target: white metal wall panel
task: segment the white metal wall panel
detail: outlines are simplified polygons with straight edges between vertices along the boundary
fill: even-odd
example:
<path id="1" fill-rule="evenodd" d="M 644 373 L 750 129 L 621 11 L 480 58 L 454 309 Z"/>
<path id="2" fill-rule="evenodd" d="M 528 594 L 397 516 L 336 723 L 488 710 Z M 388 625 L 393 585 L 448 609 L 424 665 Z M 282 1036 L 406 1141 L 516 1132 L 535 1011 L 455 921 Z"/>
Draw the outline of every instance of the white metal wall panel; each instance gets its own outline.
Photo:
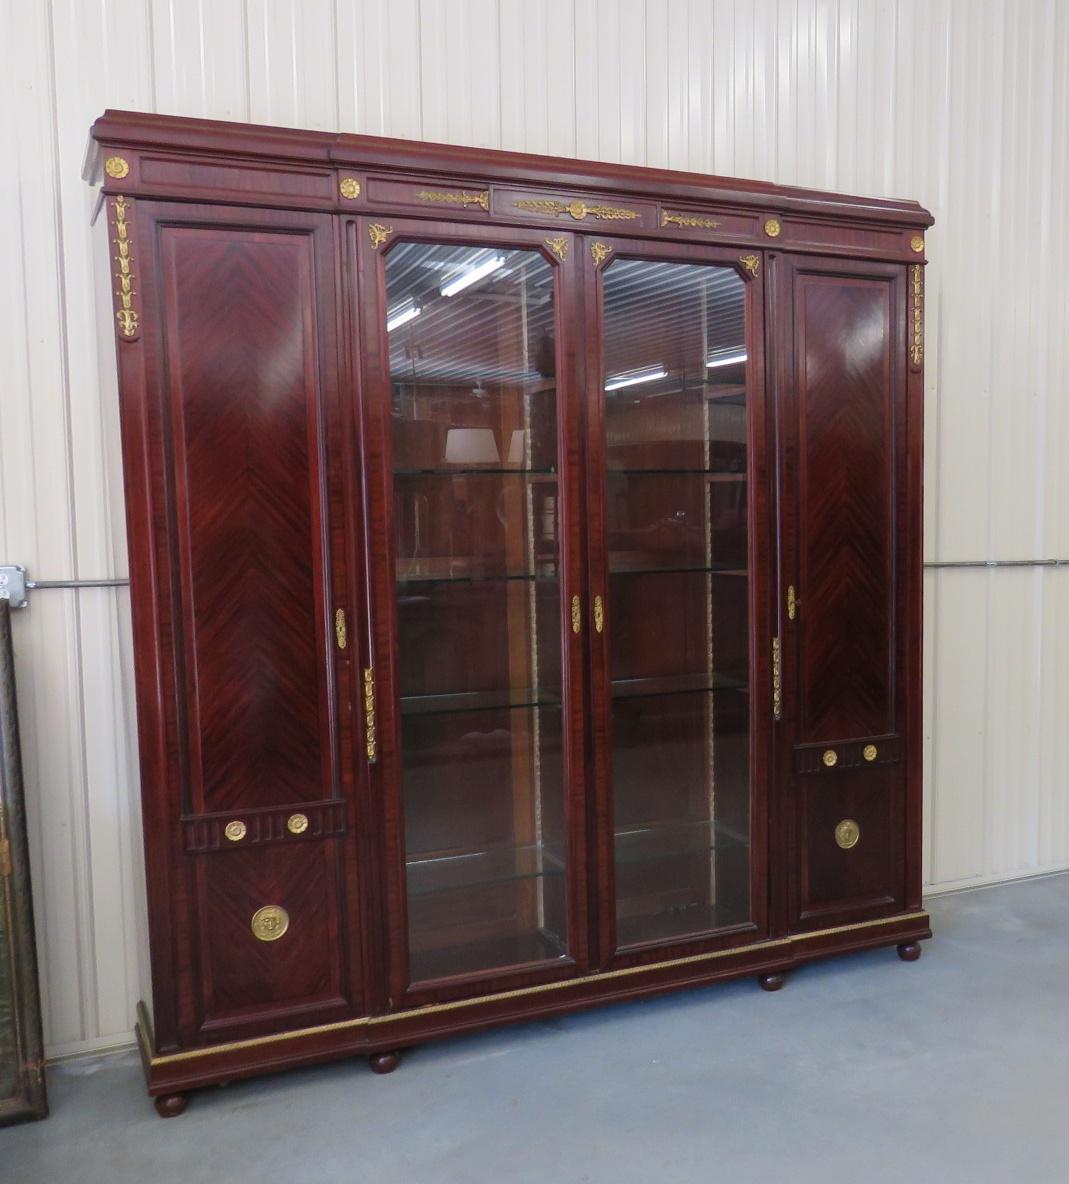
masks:
<path id="1" fill-rule="evenodd" d="M 3 104 L 0 263 L 0 562 L 24 562 L 42 579 L 125 573 L 108 261 L 89 233 L 90 194 L 78 176 L 88 124 L 106 106 L 434 140 L 715 172 L 871 194 L 917 197 L 936 213 L 927 274 L 926 550 L 929 560 L 1069 558 L 1069 227 L 1069 71 L 1069 6 L 1059 0 L 488 0 L 60 0 L 29 4 L 0 0 L 0 100 Z M 15 623 L 48 1044 L 53 1055 L 126 1040 L 144 977 L 144 918 L 126 592 L 40 591 Z M 1069 866 L 1069 665 L 1069 569 L 933 569 L 926 574 L 925 876 L 936 889 Z"/>

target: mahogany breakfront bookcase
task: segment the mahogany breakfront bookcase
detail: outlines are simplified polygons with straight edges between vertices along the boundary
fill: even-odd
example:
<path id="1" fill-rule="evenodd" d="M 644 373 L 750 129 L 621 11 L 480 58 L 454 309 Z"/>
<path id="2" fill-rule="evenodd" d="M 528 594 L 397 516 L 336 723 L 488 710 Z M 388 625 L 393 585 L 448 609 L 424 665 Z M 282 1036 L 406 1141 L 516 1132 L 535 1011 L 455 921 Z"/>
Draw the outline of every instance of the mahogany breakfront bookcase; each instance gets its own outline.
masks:
<path id="1" fill-rule="evenodd" d="M 716 177 L 380 139 L 108 111 L 94 126 L 89 180 L 101 182 L 112 272 L 128 517 L 153 990 L 138 1025 L 149 1086 L 161 1114 L 179 1114 L 194 1087 L 359 1052 L 385 1073 L 403 1047 L 458 1032 L 751 973 L 772 991 L 790 967 L 834 952 L 892 945 L 909 961 L 931 930 L 921 903 L 921 576 L 923 209 L 911 202 L 854 198 Z"/>

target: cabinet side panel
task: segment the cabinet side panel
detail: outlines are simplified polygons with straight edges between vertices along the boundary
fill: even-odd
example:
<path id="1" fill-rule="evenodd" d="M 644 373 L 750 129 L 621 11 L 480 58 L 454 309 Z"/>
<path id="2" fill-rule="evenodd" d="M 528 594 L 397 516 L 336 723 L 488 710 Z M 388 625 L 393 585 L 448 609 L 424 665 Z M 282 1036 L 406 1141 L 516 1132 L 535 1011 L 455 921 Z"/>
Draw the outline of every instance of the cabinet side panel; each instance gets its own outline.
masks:
<path id="1" fill-rule="evenodd" d="M 312 243 L 309 236 L 231 228 L 163 227 L 159 241 L 165 276 L 163 291 L 181 574 L 185 624 L 190 796 L 185 809 L 199 813 L 312 801 L 333 795 L 322 622 L 318 607 L 323 565 L 320 523 L 319 399 L 315 340 Z"/>
<path id="2" fill-rule="evenodd" d="M 836 275 L 800 275 L 796 283 L 797 363 L 800 422 L 799 520 L 800 630 L 798 743 L 884 734 L 895 731 L 894 660 L 893 435 L 892 284 L 887 279 Z"/>

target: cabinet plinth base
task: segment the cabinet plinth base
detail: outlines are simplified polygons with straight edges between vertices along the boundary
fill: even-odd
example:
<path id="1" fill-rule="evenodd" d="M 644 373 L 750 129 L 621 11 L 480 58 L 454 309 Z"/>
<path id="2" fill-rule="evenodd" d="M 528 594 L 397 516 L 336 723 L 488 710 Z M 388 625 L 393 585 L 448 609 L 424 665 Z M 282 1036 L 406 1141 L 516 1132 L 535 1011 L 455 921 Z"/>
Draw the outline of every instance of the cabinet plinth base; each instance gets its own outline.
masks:
<path id="1" fill-rule="evenodd" d="M 378 1074 L 388 1074 L 395 1070 L 400 1061 L 400 1051 L 387 1051 L 374 1054 L 370 1057 L 370 1065 L 373 1071 Z"/>
<path id="2" fill-rule="evenodd" d="M 182 1093 L 157 1096 L 153 1100 L 158 1115 L 163 1118 L 171 1118 L 179 1116 L 185 1112 L 188 1104 L 188 1094 Z"/>
<path id="3" fill-rule="evenodd" d="M 913 962 L 919 959 L 921 955 L 921 947 L 919 942 L 913 941 L 898 944 L 897 948 L 897 952 L 900 959 L 906 962 Z"/>
<path id="4" fill-rule="evenodd" d="M 767 992 L 774 992 L 779 990 L 784 986 L 786 979 L 785 973 L 781 972 L 759 974 L 757 980 L 761 988 Z"/>

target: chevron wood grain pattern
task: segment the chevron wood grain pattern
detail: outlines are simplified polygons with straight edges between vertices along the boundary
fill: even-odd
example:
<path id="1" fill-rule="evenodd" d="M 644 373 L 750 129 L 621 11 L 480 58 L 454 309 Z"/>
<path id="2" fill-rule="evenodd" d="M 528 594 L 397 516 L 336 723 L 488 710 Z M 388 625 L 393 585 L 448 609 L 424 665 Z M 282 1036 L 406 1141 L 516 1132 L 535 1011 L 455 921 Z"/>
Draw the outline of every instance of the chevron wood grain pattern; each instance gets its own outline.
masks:
<path id="1" fill-rule="evenodd" d="M 799 419 L 799 594 L 803 608 L 800 620 L 798 742 L 830 740 L 894 732 L 893 526 L 892 475 L 894 465 L 891 284 L 882 278 L 803 274 L 796 290 Z"/>
<path id="2" fill-rule="evenodd" d="M 812 928 L 869 915 L 890 914 L 902 908 L 902 880 L 900 868 L 902 798 L 893 768 L 848 771 L 828 780 L 806 779 L 801 784 L 799 846 L 800 869 L 794 929 Z M 857 822 L 860 834 L 855 846 L 843 850 L 836 841 L 836 826 L 846 818 Z"/>
<path id="3" fill-rule="evenodd" d="M 322 629 L 315 593 L 324 561 L 317 531 L 321 490 L 318 392 L 312 292 L 312 262 L 308 236 L 186 226 L 164 228 L 159 246 L 168 280 L 164 292 L 185 615 L 192 811 L 204 812 L 321 799 L 331 787 Z"/>
<path id="4" fill-rule="evenodd" d="M 333 840 L 273 848 L 269 858 L 256 849 L 198 857 L 198 930 L 200 953 L 200 1017 L 202 1028 L 223 1027 L 231 1033 L 240 1022 L 261 1020 L 268 1010 L 273 1025 L 285 1027 L 290 1012 L 304 1022 L 309 1011 L 343 1004 L 344 956 L 340 936 L 338 856 Z M 289 915 L 289 927 L 280 939 L 264 942 L 254 936 L 249 923 L 257 910 L 266 905 L 282 906 Z"/>

